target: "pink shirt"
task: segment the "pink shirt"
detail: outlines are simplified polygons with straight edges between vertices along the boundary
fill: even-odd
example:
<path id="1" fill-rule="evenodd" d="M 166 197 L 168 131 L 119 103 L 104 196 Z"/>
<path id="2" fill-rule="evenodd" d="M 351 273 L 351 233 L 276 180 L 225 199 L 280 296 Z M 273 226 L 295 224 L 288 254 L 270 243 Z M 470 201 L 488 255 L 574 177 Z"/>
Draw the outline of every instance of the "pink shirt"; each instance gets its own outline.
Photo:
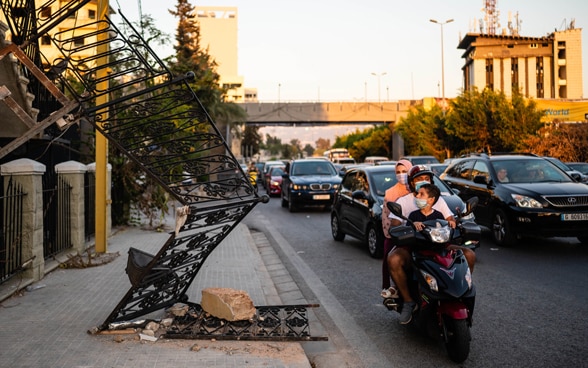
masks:
<path id="1" fill-rule="evenodd" d="M 382 211 L 382 224 L 383 230 L 385 237 L 390 238 L 390 236 L 388 232 L 391 225 L 391 221 L 389 217 L 390 213 L 389 209 L 386 207 L 387 202 L 394 202 L 398 199 L 410 193 L 406 185 L 398 183 L 388 189 L 385 193 L 383 206 Z"/>

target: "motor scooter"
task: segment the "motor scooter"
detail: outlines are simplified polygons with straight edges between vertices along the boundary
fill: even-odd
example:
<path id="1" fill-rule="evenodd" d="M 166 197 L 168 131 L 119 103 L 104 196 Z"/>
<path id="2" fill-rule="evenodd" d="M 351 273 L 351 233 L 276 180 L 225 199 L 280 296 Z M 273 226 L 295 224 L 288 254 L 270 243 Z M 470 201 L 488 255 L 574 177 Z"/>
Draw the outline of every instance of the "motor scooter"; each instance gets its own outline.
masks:
<path id="1" fill-rule="evenodd" d="M 413 299 L 417 304 L 417 308 L 410 323 L 434 338 L 441 337 L 451 360 L 459 363 L 464 361 L 469 355 L 471 335 L 470 331 L 474 309 L 476 292 L 469 266 L 461 249 L 450 249 L 449 245 L 463 245 L 480 239 L 481 231 L 480 226 L 464 217 L 470 214 L 478 202 L 478 197 L 472 197 L 466 204 L 465 212 L 457 215 L 457 224 L 454 230 L 445 220 L 429 220 L 424 222 L 425 228 L 421 231 L 416 231 L 410 220 L 402 215 L 402 209 L 399 204 L 392 202 L 387 203 L 391 213 L 407 221 L 407 225 L 392 227 L 389 231 L 394 245 L 410 247 L 412 259 L 412 266 L 407 276 L 409 291 Z M 402 296 L 384 299 L 383 303 L 388 309 L 401 313 L 403 306 Z"/>

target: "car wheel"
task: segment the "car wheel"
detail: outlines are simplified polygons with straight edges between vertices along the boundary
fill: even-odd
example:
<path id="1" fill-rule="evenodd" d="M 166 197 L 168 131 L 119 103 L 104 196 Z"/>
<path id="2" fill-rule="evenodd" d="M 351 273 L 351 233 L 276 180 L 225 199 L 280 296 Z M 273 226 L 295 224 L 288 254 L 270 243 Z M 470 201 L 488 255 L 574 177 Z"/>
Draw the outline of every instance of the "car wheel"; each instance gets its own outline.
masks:
<path id="1" fill-rule="evenodd" d="M 368 230 L 366 234 L 367 246 L 371 257 L 376 258 L 381 258 L 383 253 L 383 233 L 377 230 L 373 225 L 369 225 Z"/>
<path id="2" fill-rule="evenodd" d="M 332 214 L 331 219 L 331 229 L 334 240 L 339 241 L 343 241 L 345 237 L 345 233 L 341 232 L 340 222 L 337 215 L 336 214 Z"/>
<path id="3" fill-rule="evenodd" d="M 495 242 L 499 245 L 505 246 L 509 246 L 514 245 L 516 237 L 511 228 L 511 226 L 505 213 L 502 209 L 496 209 L 494 214 L 492 226 L 492 231 Z"/>

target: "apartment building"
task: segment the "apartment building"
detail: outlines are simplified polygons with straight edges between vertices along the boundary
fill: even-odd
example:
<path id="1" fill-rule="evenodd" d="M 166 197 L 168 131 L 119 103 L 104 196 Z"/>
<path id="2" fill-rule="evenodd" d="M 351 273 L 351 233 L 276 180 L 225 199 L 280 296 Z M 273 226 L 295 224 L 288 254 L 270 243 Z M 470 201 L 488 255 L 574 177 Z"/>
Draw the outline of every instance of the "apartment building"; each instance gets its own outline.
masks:
<path id="1" fill-rule="evenodd" d="M 217 71 L 220 77 L 220 82 L 221 86 L 227 89 L 226 100 L 232 102 L 248 102 L 257 101 L 257 89 L 244 88 L 244 77 L 238 74 L 238 9 L 234 7 L 208 6 L 195 6 L 196 13 L 200 28 L 201 44 L 215 60 L 218 64 Z"/>
<path id="2" fill-rule="evenodd" d="M 489 88 L 493 90 L 502 90 L 507 96 L 511 96 L 514 90 L 519 90 L 524 96 L 540 99 L 559 99 L 574 100 L 583 99 L 583 87 L 581 29 L 575 28 L 572 22 L 566 30 L 557 31 L 542 37 L 531 37 L 516 35 L 498 35 L 474 33 L 468 33 L 459 43 L 458 48 L 465 50 L 463 56 L 465 63 L 462 68 L 464 79 L 464 90 Z"/>

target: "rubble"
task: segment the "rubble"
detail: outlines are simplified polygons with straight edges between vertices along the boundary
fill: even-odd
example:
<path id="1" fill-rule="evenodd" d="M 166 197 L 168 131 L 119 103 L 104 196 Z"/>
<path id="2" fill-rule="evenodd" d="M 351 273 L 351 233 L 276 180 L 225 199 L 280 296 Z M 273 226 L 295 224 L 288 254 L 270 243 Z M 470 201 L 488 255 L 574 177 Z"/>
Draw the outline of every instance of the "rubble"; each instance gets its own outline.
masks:
<path id="1" fill-rule="evenodd" d="M 202 298 L 201 305 L 203 310 L 213 316 L 230 321 L 234 321 L 249 320 L 253 319 L 256 314 L 256 309 L 250 297 L 245 291 L 228 288 L 207 288 L 202 290 Z"/>

